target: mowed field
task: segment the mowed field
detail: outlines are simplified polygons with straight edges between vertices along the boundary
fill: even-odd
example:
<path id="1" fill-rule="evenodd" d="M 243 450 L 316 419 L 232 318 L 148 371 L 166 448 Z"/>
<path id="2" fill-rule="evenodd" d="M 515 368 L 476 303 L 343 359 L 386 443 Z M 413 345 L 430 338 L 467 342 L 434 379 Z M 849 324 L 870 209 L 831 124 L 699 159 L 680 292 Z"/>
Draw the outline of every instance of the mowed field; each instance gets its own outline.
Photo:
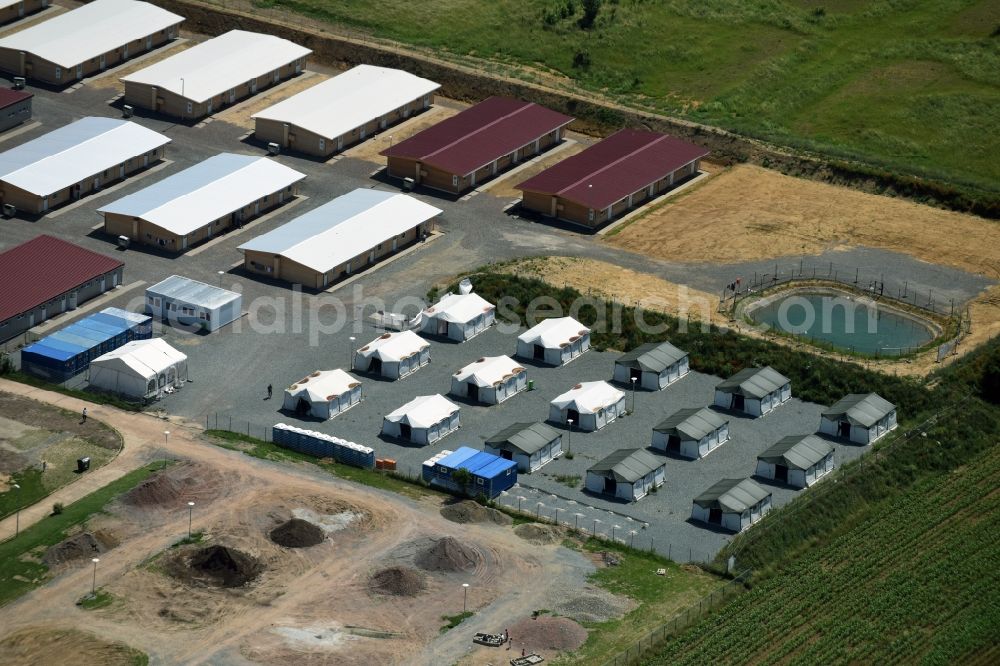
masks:
<path id="1" fill-rule="evenodd" d="M 344 28 L 431 49 L 444 58 L 492 60 L 494 72 L 518 75 L 568 89 L 584 88 L 626 104 L 638 105 L 793 146 L 868 161 L 900 171 L 969 184 L 981 191 L 1000 192 L 1000 116 L 1000 5 L 993 0 L 781 0 L 736 3 L 723 0 L 604 0 L 591 29 L 582 29 L 583 4 L 573 0 L 494 0 L 428 0 L 419 4 L 397 0 L 265 0 L 253 4 L 258 8 L 285 8 Z"/>
<path id="2" fill-rule="evenodd" d="M 982 576 L 1000 563 L 995 543 L 1000 542 L 1000 450 L 995 447 L 979 459 L 955 471 L 918 484 L 878 506 L 848 532 L 798 559 L 783 572 L 736 599 L 717 615 L 669 644 L 660 655 L 646 662 L 649 666 L 716 663 L 922 663 L 995 664 L 1000 656 L 996 633 L 1000 618 L 996 585 Z"/>

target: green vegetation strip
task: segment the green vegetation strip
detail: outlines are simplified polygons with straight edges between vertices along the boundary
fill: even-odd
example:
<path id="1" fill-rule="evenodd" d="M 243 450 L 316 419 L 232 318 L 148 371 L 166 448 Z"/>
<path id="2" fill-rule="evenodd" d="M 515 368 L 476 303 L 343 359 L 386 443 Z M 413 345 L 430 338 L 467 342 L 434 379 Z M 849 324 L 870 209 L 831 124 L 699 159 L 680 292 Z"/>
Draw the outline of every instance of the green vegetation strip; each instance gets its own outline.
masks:
<path id="1" fill-rule="evenodd" d="M 381 472 L 349 466 L 279 447 L 273 443 L 231 431 L 210 429 L 204 432 L 216 445 L 264 460 L 310 463 L 338 477 L 372 487 L 394 492 L 417 499 L 430 496 L 443 497 L 443 494 L 428 487 L 417 481 L 388 472 Z"/>
<path id="2" fill-rule="evenodd" d="M 475 614 L 470 611 L 464 611 L 461 613 L 451 616 L 445 615 L 440 618 L 446 623 L 440 628 L 440 633 L 444 633 L 451 629 L 456 627 L 466 619 L 473 616 Z"/>
<path id="3" fill-rule="evenodd" d="M 87 594 L 78 601 L 77 605 L 86 610 L 95 610 L 109 606 L 114 602 L 115 597 L 102 588 L 98 588 L 94 594 Z"/>
<path id="4" fill-rule="evenodd" d="M 65 507 L 61 514 L 50 516 L 21 531 L 18 537 L 0 543 L 0 607 L 45 582 L 48 568 L 38 560 L 47 548 L 58 543 L 67 537 L 70 529 L 84 523 L 93 515 L 101 512 L 108 503 L 119 495 L 130 490 L 162 467 L 160 461 L 132 471 L 104 487 Z"/>

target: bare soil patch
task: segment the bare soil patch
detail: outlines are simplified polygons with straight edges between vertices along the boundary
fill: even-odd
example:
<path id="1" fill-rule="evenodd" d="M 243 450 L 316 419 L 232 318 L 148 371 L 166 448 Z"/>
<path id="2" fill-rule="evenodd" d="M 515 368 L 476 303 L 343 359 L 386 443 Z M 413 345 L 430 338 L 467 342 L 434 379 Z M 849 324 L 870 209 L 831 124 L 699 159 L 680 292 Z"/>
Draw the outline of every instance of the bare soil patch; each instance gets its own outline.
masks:
<path id="1" fill-rule="evenodd" d="M 408 567 L 395 566 L 383 569 L 372 575 L 369 581 L 369 588 L 373 593 L 399 596 L 414 596 L 426 589 L 426 580 L 419 572 Z"/>
<path id="2" fill-rule="evenodd" d="M 562 530 L 557 527 L 548 525 L 533 523 L 525 523 L 514 528 L 514 533 L 521 538 L 532 543 L 543 545 L 559 543 L 562 538 Z"/>
<path id="3" fill-rule="evenodd" d="M 573 620 L 566 617 L 554 617 L 542 615 L 535 618 L 528 618 L 515 623 L 509 630 L 513 643 L 524 645 L 527 650 L 574 650 L 580 647 L 587 639 L 587 630 Z"/>
<path id="4" fill-rule="evenodd" d="M 61 629 L 24 629 L 0 640 L 0 663 L 24 665 L 73 664 L 77 666 L 134 666 L 142 655 L 139 651 L 119 643 L 108 642 L 84 631 Z"/>
<path id="5" fill-rule="evenodd" d="M 115 430 L 96 420 L 90 419 L 85 423 L 80 423 L 80 415 L 23 397 L 7 393 L 0 392 L 0 415 L 25 425 L 53 432 L 62 432 L 69 433 L 110 450 L 118 450 L 121 444 L 121 437 Z"/>
<path id="6" fill-rule="evenodd" d="M 269 534 L 270 539 L 276 544 L 290 548 L 303 548 L 317 545 L 323 542 L 325 538 L 325 533 L 321 528 L 308 521 L 298 518 L 292 518 L 272 530 Z"/>
<path id="7" fill-rule="evenodd" d="M 120 79 L 150 66 L 177 54 L 197 44 L 197 42 L 190 40 L 179 42 L 174 42 L 156 50 L 145 58 L 140 57 L 117 70 L 113 74 L 90 80 L 86 85 L 96 88 L 113 89 L 119 93 L 124 93 L 124 84 Z"/>
<path id="8" fill-rule="evenodd" d="M 529 166 L 512 175 L 491 183 L 487 188 L 491 194 L 499 198 L 519 198 L 522 194 L 520 190 L 515 189 L 515 186 L 551 167 L 557 163 L 583 151 L 587 146 L 577 141 L 573 141 L 572 143 L 558 150 L 552 151 L 538 159 Z"/>
<path id="9" fill-rule="evenodd" d="M 262 573 L 263 567 L 257 559 L 250 555 L 234 548 L 221 545 L 212 545 L 208 547 L 183 549 L 169 560 L 165 568 L 170 574 L 186 583 L 212 587 L 235 588 L 241 587 L 249 583 Z"/>
<path id="10" fill-rule="evenodd" d="M 512 518 L 502 512 L 492 508 L 483 506 L 472 500 L 463 500 L 451 503 L 441 508 L 440 513 L 443 517 L 453 522 L 462 524 L 471 523 L 492 523 L 500 525 L 509 525 L 513 522 Z"/>
<path id="11" fill-rule="evenodd" d="M 1000 246 L 1000 225 L 982 218 L 814 181 L 792 177 L 752 165 L 739 165 L 659 206 L 607 239 L 612 244 L 651 256 L 682 262 L 735 263 L 802 254 L 818 254 L 827 250 L 855 246 L 877 247 L 908 254 L 922 260 L 981 274 L 988 269 L 995 278 L 1000 265 L 994 249 Z"/>
<path id="12" fill-rule="evenodd" d="M 324 81 L 329 77 L 311 70 L 306 70 L 302 74 L 271 89 L 266 90 L 256 95 L 249 101 L 215 114 L 216 119 L 228 122 L 250 130 L 255 129 L 255 121 L 251 116 L 292 96 Z"/>
<path id="13" fill-rule="evenodd" d="M 83 532 L 67 538 L 49 548 L 42 557 L 42 561 L 51 568 L 84 559 L 89 559 L 105 552 L 116 546 L 117 542 L 109 533 L 98 531 L 96 532 Z"/>
<path id="14" fill-rule="evenodd" d="M 467 571 L 475 569 L 480 559 L 476 551 L 464 545 L 453 537 L 445 537 L 437 540 L 431 545 L 417 553 L 415 560 L 416 565 L 425 571 L 436 572 L 452 572 Z"/>
<path id="15" fill-rule="evenodd" d="M 166 509 L 171 510 L 181 507 L 189 501 L 203 502 L 216 498 L 222 491 L 225 478 L 214 469 L 205 468 L 194 463 L 182 463 L 171 466 L 151 476 L 127 493 L 122 496 L 121 501 L 126 505 L 141 509 Z"/>
<path id="16" fill-rule="evenodd" d="M 435 105 L 428 110 L 386 129 L 357 145 L 351 147 L 341 152 L 343 156 L 367 161 L 384 166 L 386 162 L 386 158 L 378 154 L 383 150 L 406 139 L 431 126 L 456 114 L 458 110 L 443 106 Z"/>

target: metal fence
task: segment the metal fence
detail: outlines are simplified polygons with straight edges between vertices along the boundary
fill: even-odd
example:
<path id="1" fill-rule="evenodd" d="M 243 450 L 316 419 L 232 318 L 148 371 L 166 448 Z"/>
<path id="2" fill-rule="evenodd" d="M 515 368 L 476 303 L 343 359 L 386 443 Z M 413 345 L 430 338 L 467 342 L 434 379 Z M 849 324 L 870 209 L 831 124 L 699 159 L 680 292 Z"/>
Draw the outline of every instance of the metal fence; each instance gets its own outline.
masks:
<path id="1" fill-rule="evenodd" d="M 720 304 L 720 311 L 732 312 L 737 302 L 745 296 L 763 293 L 773 288 L 795 282 L 818 281 L 837 283 L 867 294 L 875 300 L 889 300 L 905 306 L 917 308 L 939 316 L 951 317 L 956 315 L 954 299 L 935 298 L 934 289 L 920 290 L 911 288 L 907 280 L 901 280 L 892 274 L 864 272 L 859 268 L 829 262 L 817 265 L 807 265 L 800 261 L 793 264 L 774 264 L 773 269 L 744 276 L 734 276 L 734 280 L 723 288 Z"/>
<path id="2" fill-rule="evenodd" d="M 644 655 L 653 652 L 669 638 L 678 634 L 726 603 L 745 590 L 745 582 L 751 573 L 748 569 L 727 582 L 721 587 L 711 592 L 647 633 L 626 649 L 605 662 L 605 666 L 625 666 L 639 662 Z"/>

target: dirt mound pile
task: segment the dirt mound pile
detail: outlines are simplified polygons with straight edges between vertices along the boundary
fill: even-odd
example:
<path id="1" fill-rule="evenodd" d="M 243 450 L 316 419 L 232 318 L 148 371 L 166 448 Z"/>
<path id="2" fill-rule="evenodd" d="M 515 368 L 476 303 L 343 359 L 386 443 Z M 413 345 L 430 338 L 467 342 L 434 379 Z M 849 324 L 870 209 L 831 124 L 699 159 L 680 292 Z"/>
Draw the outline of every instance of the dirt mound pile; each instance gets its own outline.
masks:
<path id="1" fill-rule="evenodd" d="M 453 522 L 462 524 L 471 523 L 492 523 L 500 525 L 508 525 L 512 523 L 512 519 L 505 514 L 495 509 L 483 506 L 472 500 L 462 500 L 443 507 L 439 512 L 443 517 Z"/>
<path id="2" fill-rule="evenodd" d="M 418 553 L 415 559 L 417 566 L 426 571 L 437 572 L 452 572 L 467 571 L 475 568 L 479 560 L 479 556 L 476 551 L 464 545 L 452 537 L 444 537 Z"/>
<path id="3" fill-rule="evenodd" d="M 325 535 L 321 528 L 305 520 L 297 518 L 292 518 L 270 531 L 270 540 L 279 545 L 291 548 L 303 548 L 317 545 L 323 542 Z"/>
<path id="4" fill-rule="evenodd" d="M 84 558 L 89 559 L 105 552 L 116 544 L 89 532 L 84 532 L 68 538 L 52 546 L 44 553 L 42 560 L 47 566 L 52 567 Z"/>
<path id="5" fill-rule="evenodd" d="M 580 624 L 566 617 L 552 617 L 543 615 L 536 618 L 522 620 L 509 628 L 509 632 L 515 644 L 522 643 L 534 649 L 567 650 L 574 650 L 578 648 L 587 640 L 587 631 Z"/>
<path id="6" fill-rule="evenodd" d="M 524 523 L 514 528 L 514 533 L 521 538 L 535 544 L 541 545 L 558 543 L 562 537 L 561 530 L 554 526 L 535 523 Z"/>
<path id="7" fill-rule="evenodd" d="M 415 596 L 426 588 L 426 583 L 423 577 L 416 571 L 407 567 L 390 567 L 377 572 L 370 578 L 369 585 L 370 589 L 376 593 L 400 596 Z"/>
<path id="8" fill-rule="evenodd" d="M 239 587 L 251 581 L 261 573 L 263 567 L 255 558 L 236 549 L 218 545 L 213 545 L 196 551 L 187 559 L 186 576 L 189 580 L 212 586 L 231 588 Z"/>
<path id="9" fill-rule="evenodd" d="M 216 470 L 195 463 L 187 462 L 172 466 L 151 476 L 122 496 L 122 503 L 140 509 L 172 509 L 184 506 L 187 501 L 205 502 L 219 497 L 227 486 L 225 476 Z"/>

